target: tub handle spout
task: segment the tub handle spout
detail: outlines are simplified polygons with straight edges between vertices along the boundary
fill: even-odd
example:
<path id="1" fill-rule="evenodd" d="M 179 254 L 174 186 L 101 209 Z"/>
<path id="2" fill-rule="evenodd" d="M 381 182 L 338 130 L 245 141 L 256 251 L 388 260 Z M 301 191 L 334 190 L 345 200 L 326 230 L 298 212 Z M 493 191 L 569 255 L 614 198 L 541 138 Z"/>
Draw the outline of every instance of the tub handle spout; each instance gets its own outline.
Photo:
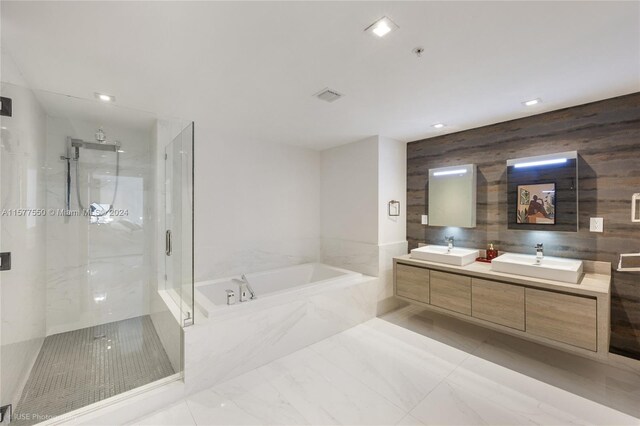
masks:
<path id="1" fill-rule="evenodd" d="M 243 273 L 240 280 L 234 278 L 233 281 L 237 282 L 239 286 L 239 298 L 240 302 L 244 302 L 251 299 L 252 300 L 257 298 L 249 282 Z"/>

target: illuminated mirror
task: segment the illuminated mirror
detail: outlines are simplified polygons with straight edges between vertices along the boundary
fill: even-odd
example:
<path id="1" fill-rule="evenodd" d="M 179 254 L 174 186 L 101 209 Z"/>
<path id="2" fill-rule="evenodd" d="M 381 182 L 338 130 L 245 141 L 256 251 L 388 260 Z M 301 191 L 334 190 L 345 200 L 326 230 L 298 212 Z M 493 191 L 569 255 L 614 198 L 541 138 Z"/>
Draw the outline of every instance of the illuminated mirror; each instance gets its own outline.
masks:
<path id="1" fill-rule="evenodd" d="M 472 164 L 439 168 L 429 170 L 428 195 L 429 226 L 446 226 L 472 228 L 476 226 L 476 166 Z"/>
<path id="2" fill-rule="evenodd" d="M 507 161 L 507 181 L 508 229 L 559 231 L 566 231 L 575 232 L 578 228 L 578 178 L 577 151 L 514 159 Z"/>

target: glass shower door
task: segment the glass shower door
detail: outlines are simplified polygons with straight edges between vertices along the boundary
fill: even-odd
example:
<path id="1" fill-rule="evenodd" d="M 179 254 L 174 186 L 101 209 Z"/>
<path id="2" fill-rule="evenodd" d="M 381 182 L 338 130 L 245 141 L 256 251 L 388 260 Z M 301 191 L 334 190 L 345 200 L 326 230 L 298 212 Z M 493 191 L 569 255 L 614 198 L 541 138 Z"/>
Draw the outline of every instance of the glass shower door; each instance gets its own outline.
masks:
<path id="1" fill-rule="evenodd" d="M 183 326 L 193 325 L 194 292 L 193 287 L 193 193 L 193 151 L 194 127 L 192 122 L 166 146 L 165 152 L 165 287 L 180 309 L 181 317 Z"/>

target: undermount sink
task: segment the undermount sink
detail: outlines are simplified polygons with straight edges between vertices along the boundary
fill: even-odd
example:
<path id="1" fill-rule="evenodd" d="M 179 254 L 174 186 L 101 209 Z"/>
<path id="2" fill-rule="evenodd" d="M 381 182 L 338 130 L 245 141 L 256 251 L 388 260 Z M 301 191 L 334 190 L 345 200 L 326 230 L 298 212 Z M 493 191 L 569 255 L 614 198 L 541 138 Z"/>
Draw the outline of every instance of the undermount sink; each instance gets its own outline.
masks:
<path id="1" fill-rule="evenodd" d="M 545 256 L 542 260 L 540 264 L 536 264 L 536 255 L 531 255 L 506 253 L 492 260 L 491 267 L 493 271 L 544 279 L 559 281 L 570 283 L 578 283 L 582 277 L 583 269 L 583 262 L 580 260 L 552 257 Z"/>
<path id="2" fill-rule="evenodd" d="M 474 262 L 479 255 L 479 251 L 474 249 L 460 248 L 456 247 L 449 250 L 447 246 L 428 245 L 411 250 L 411 258 L 415 259 L 428 261 L 459 266 L 463 266 Z"/>

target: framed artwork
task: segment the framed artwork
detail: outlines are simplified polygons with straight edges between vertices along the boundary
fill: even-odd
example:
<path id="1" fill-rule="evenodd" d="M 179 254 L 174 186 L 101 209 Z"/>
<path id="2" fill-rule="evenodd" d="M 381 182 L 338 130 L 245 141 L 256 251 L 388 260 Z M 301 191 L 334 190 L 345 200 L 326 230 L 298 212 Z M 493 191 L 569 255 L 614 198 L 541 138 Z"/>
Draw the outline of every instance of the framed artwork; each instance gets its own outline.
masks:
<path id="1" fill-rule="evenodd" d="M 556 225 L 556 184 L 552 182 L 548 183 L 541 183 L 522 185 L 517 186 L 517 213 L 516 224 L 522 224 L 547 225 Z"/>

